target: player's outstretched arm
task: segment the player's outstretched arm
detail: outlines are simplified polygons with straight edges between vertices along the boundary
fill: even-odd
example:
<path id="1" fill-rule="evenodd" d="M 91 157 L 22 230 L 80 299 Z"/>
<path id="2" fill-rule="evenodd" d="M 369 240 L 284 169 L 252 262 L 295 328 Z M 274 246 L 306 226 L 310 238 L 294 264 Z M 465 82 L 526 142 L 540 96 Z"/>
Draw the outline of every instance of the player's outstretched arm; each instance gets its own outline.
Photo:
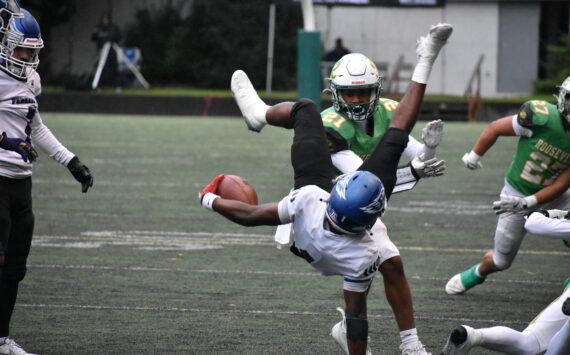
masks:
<path id="1" fill-rule="evenodd" d="M 496 214 L 499 214 L 507 212 L 514 212 L 533 207 L 540 203 L 545 203 L 559 196 L 567 190 L 570 185 L 570 168 L 566 168 L 556 179 L 552 184 L 543 188 L 534 194 L 529 196 L 521 197 L 501 194 L 501 200 L 493 202 L 493 208 Z"/>
<path id="2" fill-rule="evenodd" d="M 486 127 L 477 140 L 471 152 L 465 153 L 462 159 L 465 166 L 470 170 L 474 170 L 482 167 L 480 160 L 483 155 L 494 145 L 499 136 L 514 136 L 516 134 L 512 126 L 512 116 L 508 116 L 499 119 L 493 122 Z"/>
<path id="3" fill-rule="evenodd" d="M 220 198 L 217 198 L 213 203 L 213 210 L 230 220 L 241 225 L 246 226 L 273 225 L 277 225 L 282 224 L 279 218 L 278 211 L 278 203 L 271 203 L 259 205 L 251 205 L 238 201 Z"/>
<path id="4" fill-rule="evenodd" d="M 221 198 L 217 193 L 219 185 L 225 176 L 223 174 L 215 177 L 198 195 L 200 203 L 205 208 L 217 212 L 228 219 L 241 225 L 247 226 L 270 225 L 277 225 L 281 224 L 278 212 L 278 203 L 272 203 L 260 205 L 251 205 L 238 201 Z"/>

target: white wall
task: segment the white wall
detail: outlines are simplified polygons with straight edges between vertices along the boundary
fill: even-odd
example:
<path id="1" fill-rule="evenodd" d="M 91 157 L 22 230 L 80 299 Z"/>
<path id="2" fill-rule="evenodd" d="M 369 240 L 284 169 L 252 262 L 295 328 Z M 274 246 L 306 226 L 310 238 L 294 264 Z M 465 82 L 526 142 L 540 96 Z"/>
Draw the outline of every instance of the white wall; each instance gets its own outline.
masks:
<path id="1" fill-rule="evenodd" d="M 506 94 L 497 92 L 497 72 L 499 8 L 498 3 L 448 3 L 445 7 L 432 9 L 420 8 L 340 7 L 330 8 L 323 6 L 316 6 L 317 27 L 321 32 L 326 50 L 332 48 L 337 37 L 341 37 L 346 47 L 355 52 L 361 52 L 377 62 L 389 62 L 389 71 L 395 64 L 400 54 L 404 55 L 406 62 L 415 63 L 415 44 L 419 36 L 425 35 L 430 25 L 440 22 L 447 22 L 454 25 L 454 32 L 449 42 L 437 60 L 428 87 L 428 92 L 432 94 L 463 95 L 469 78 L 480 55 L 485 54 L 482 73 L 482 96 L 501 96 Z"/>

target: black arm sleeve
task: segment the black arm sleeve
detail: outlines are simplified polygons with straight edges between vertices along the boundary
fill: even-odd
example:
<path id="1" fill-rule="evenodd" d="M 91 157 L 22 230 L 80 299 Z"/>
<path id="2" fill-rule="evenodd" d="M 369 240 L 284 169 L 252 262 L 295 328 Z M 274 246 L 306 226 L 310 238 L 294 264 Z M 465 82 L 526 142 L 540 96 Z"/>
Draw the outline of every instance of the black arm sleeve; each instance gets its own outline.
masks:
<path id="1" fill-rule="evenodd" d="M 349 150 L 348 144 L 344 138 L 335 130 L 329 127 L 325 127 L 325 132 L 329 151 L 331 154 L 339 152 L 345 150 Z"/>
<path id="2" fill-rule="evenodd" d="M 367 171 L 371 172 L 379 178 L 384 186 L 387 199 L 390 197 L 396 182 L 396 173 L 401 155 L 408 143 L 408 133 L 400 129 L 391 127 L 384 134 L 372 153 L 357 170 Z"/>

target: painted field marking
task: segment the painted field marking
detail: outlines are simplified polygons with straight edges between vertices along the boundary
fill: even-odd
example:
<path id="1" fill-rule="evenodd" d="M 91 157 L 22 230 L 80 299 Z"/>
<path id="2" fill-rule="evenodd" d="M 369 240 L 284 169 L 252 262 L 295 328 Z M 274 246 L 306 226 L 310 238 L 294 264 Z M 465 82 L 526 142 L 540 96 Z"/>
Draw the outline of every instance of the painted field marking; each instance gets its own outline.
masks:
<path id="1" fill-rule="evenodd" d="M 87 231 L 78 236 L 58 236 L 36 235 L 33 240 L 33 246 L 73 248 L 96 248 L 108 245 L 130 246 L 141 250 L 196 250 L 221 248 L 225 245 L 264 246 L 276 246 L 272 235 L 243 233 L 184 232 L 152 231 Z M 464 253 L 482 254 L 490 249 L 466 248 L 453 248 L 406 246 L 397 245 L 400 250 L 419 252 Z M 570 249 L 566 251 L 520 250 L 518 254 L 525 255 L 570 256 Z"/>
<path id="2" fill-rule="evenodd" d="M 237 270 L 233 269 L 229 270 L 211 269 L 192 269 L 176 268 L 154 267 L 126 267 L 107 265 L 69 265 L 47 264 L 30 264 L 27 268 L 48 269 L 79 270 L 100 270 L 123 271 L 146 272 L 170 272 L 197 273 L 225 274 L 258 275 L 283 276 L 321 277 L 322 275 L 316 272 L 288 272 L 274 271 L 252 270 Z M 553 281 L 537 280 L 492 280 L 485 280 L 491 283 L 504 283 L 560 286 L 560 280 Z M 449 278 L 427 277 L 413 275 L 406 277 L 409 279 L 423 281 L 437 281 L 446 282 Z"/>
<path id="3" fill-rule="evenodd" d="M 264 310 L 239 310 L 196 308 L 162 307 L 136 306 L 120 306 L 98 305 L 84 305 L 62 304 L 48 304 L 40 303 L 36 304 L 18 303 L 18 307 L 37 308 L 68 309 L 99 310 L 134 311 L 141 311 L 146 312 L 150 311 L 159 312 L 188 313 L 213 313 L 236 314 L 246 314 L 269 315 L 267 316 L 278 315 L 311 316 L 323 316 L 338 317 L 338 313 L 326 312 L 300 311 L 286 311 Z M 482 319 L 444 317 L 418 316 L 416 315 L 415 319 L 460 322 L 463 324 L 468 324 L 476 322 L 504 324 L 528 324 L 528 322 L 522 321 Z M 367 318 L 387 318 L 392 319 L 394 315 L 369 314 Z"/>

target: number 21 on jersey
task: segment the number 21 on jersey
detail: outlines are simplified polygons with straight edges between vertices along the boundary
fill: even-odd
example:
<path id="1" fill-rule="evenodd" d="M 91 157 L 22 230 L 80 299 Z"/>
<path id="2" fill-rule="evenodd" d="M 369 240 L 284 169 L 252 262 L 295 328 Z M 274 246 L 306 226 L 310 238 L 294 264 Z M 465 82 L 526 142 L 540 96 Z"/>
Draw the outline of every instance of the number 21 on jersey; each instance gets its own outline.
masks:
<path id="1" fill-rule="evenodd" d="M 321 118 L 323 122 L 332 124 L 334 127 L 339 128 L 346 122 L 346 119 L 338 114 L 338 113 L 331 111 Z"/>

